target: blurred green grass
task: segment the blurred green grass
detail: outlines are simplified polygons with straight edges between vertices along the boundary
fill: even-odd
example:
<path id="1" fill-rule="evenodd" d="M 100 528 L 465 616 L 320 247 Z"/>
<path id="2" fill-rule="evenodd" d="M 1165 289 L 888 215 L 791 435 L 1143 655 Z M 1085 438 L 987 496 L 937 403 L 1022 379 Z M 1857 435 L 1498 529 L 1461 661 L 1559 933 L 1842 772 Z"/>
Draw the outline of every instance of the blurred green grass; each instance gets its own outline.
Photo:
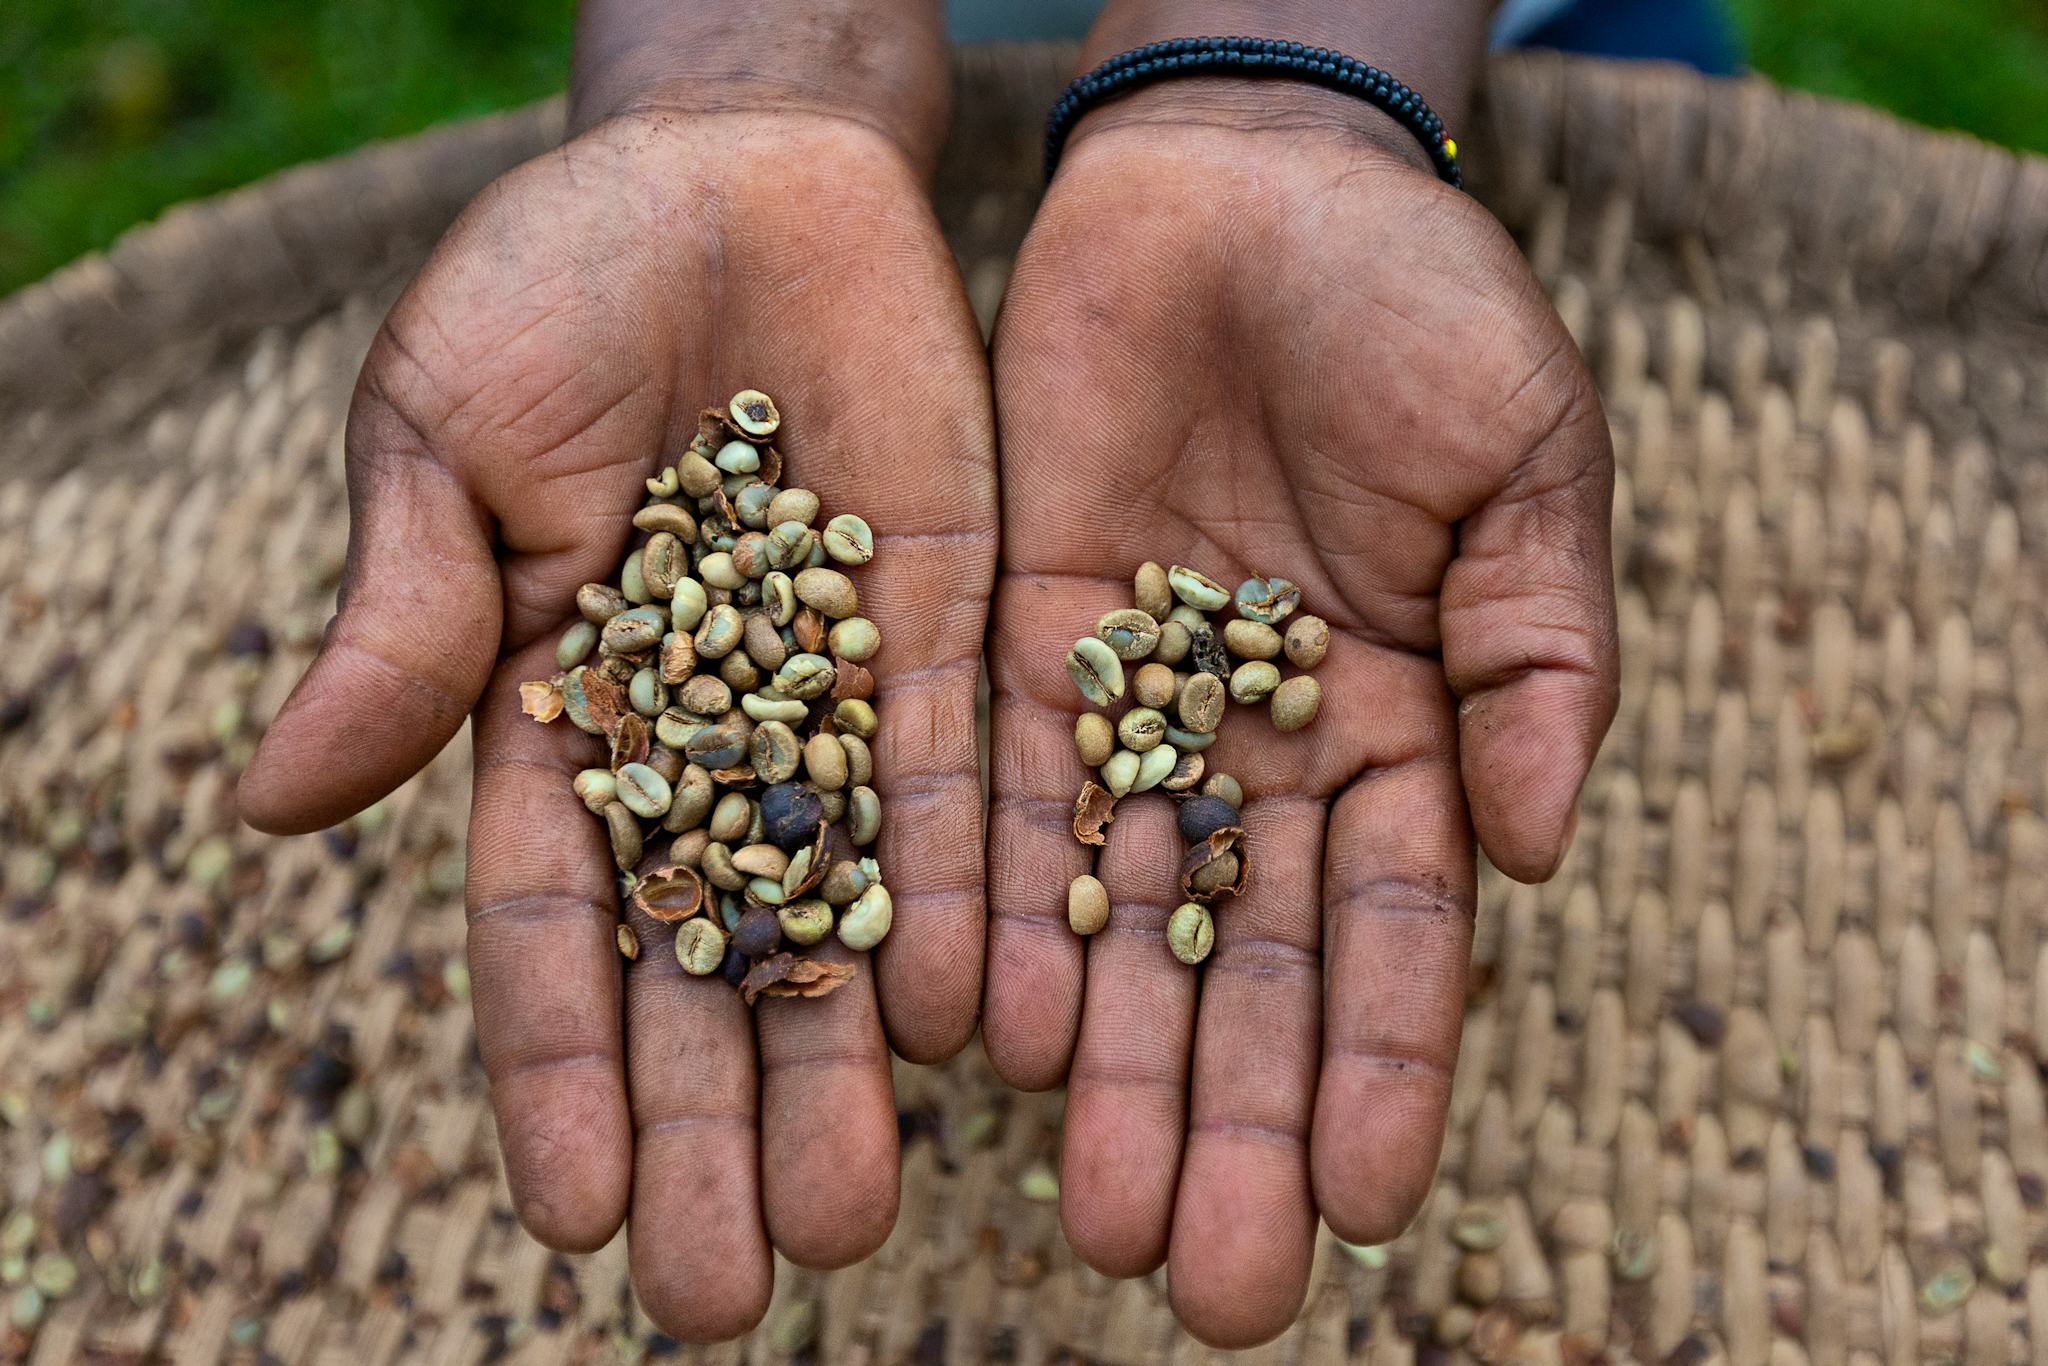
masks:
<path id="1" fill-rule="evenodd" d="M 571 19 L 570 0 L 98 0 L 0 0 L 0 292 L 28 282 L 181 200 L 226 189 L 292 164 L 448 120 L 521 103 L 558 89 L 565 78 Z M 1731 0 L 1737 23 L 1756 68 L 1788 84 L 1875 104 L 1933 126 L 1963 129 L 2009 145 L 2048 152 L 2048 7 L 2039 0 Z"/>

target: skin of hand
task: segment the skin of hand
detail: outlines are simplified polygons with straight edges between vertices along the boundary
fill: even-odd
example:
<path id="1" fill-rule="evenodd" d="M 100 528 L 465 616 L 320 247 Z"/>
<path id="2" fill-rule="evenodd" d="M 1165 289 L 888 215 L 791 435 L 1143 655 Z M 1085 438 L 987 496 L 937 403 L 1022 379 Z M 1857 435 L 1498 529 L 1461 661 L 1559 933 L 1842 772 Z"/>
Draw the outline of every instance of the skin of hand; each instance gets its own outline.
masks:
<path id="1" fill-rule="evenodd" d="M 485 190 L 451 229 L 377 334 L 355 392 L 346 439 L 352 534 L 341 611 L 241 783 L 245 818 L 270 832 L 314 831 L 361 809 L 415 773 L 470 719 L 476 752 L 467 895 L 475 1017 L 511 1191 L 525 1227 L 552 1248 L 594 1250 L 626 1221 L 640 1301 L 663 1330 L 691 1341 L 732 1337 L 757 1323 L 771 1295 L 771 1245 L 808 1267 L 844 1266 L 879 1247 L 896 1218 L 899 1157 L 888 1051 L 926 1062 L 951 1056 L 975 1030 L 984 943 L 982 841 L 974 726 L 977 665 L 996 554 L 993 418 L 982 342 L 925 190 L 945 124 L 945 55 L 936 4 L 853 3 L 657 5 L 644 0 L 599 0 L 581 14 L 573 139 Z M 880 625 L 878 785 L 890 815 L 877 852 L 895 900 L 895 931 L 850 986 L 822 1000 L 767 1000 L 750 1013 L 720 978 L 688 978 L 674 959 L 672 928 L 635 918 L 644 951 L 629 968 L 613 943 L 618 888 L 602 829 L 570 791 L 575 771 L 604 761 L 600 740 L 521 715 L 517 684 L 557 673 L 553 649 L 585 581 L 616 582 L 648 475 L 686 449 L 700 410 L 751 384 L 780 404 L 788 479 L 875 526 L 876 560 L 856 575 L 864 612 Z"/>
<path id="2" fill-rule="evenodd" d="M 1112 1276 L 1143 1275 L 1165 1262 L 1176 1313 L 1206 1343 L 1239 1348 L 1278 1335 L 1302 1307 L 1319 1216 L 1352 1243 L 1387 1242 L 1415 1215 L 1435 1173 L 1461 1028 L 1475 892 L 1475 837 L 1498 868 L 1526 882 L 1551 876 L 1569 845 L 1580 787 L 1617 704 L 1617 659 L 1609 532 L 1613 461 L 1603 413 L 1579 353 L 1505 232 L 1477 203 L 1437 181 L 1408 132 L 1356 100 L 1281 82 L 1168 81 L 1105 106 L 1081 121 L 1019 259 L 994 344 L 1005 536 L 994 626 L 986 1048 L 1002 1076 L 1027 1090 L 1068 1084 L 1060 1194 L 1064 1231 L 1084 1261 Z M 1235 703 L 1205 761 L 1241 780 L 1252 870 L 1247 896 L 1217 903 L 1215 950 L 1198 974 L 1173 959 L 1164 941 L 1181 847 L 1164 795 L 1125 798 L 1099 854 L 1075 842 L 1070 807 L 1084 779 L 1072 726 L 1083 705 L 1061 661 L 1102 612 L 1131 605 L 1131 572 L 1144 559 L 1190 564 L 1231 587 L 1253 574 L 1291 577 L 1332 631 L 1319 720 L 1289 736 Z M 1446 34 L 1413 34 L 1415 61 L 1388 50 L 1401 18 L 1385 3 L 1381 35 L 1330 29 L 1317 5 L 1283 16 L 1159 4 L 1106 14 L 1087 61 L 1160 37 L 1241 32 L 1330 45 L 1400 74 L 1445 71 Z M 1067 881 L 1092 870 L 1110 889 L 1110 926 L 1084 942 L 1064 922 Z M 1475 6 L 1462 38 L 1476 49 L 1484 10 Z"/>

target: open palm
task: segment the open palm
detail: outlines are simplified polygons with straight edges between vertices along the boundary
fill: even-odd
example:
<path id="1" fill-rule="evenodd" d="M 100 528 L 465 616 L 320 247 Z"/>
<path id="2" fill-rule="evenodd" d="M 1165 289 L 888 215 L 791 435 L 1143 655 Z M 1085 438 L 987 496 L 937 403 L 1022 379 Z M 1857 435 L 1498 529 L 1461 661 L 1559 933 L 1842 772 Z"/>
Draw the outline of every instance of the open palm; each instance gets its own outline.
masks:
<path id="1" fill-rule="evenodd" d="M 843 1265 L 877 1248 L 896 1216 L 897 1140 L 885 1039 L 919 1061 L 947 1057 L 971 1037 L 980 990 L 982 886 L 973 699 L 995 535 L 992 423 L 981 342 L 914 166 L 887 138 L 852 121 L 803 115 L 701 114 L 645 106 L 508 175 L 471 206 L 389 318 L 367 359 L 348 424 L 351 551 L 342 612 L 242 783 L 245 814 L 271 831 L 313 830 L 363 807 L 416 771 L 474 714 L 476 769 L 467 890 L 476 1017 L 512 1193 L 528 1229 L 559 1249 L 596 1248 L 630 1215 L 635 1280 L 648 1311 L 671 1334 L 703 1340 L 745 1331 L 766 1309 L 773 1245 L 805 1265 Z M 766 389 L 782 406 L 786 484 L 814 489 L 828 512 L 862 512 L 876 528 L 876 561 L 859 575 L 864 610 L 882 629 L 876 785 L 890 809 L 878 853 L 897 906 L 894 933 L 852 987 L 823 1000 L 766 1001 L 752 1014 L 720 980 L 685 976 L 670 950 L 671 928 L 639 921 L 644 951 L 628 971 L 615 946 L 616 884 L 604 835 L 569 786 L 576 770 L 603 761 L 601 743 L 563 723 L 543 728 L 520 715 L 517 684 L 556 673 L 554 647 L 585 581 L 616 582 L 648 475 L 685 451 L 701 409 L 749 385 Z"/>
<path id="2" fill-rule="evenodd" d="M 1070 1242 L 1097 1269 L 1128 1276 L 1168 1263 L 1175 1309 L 1198 1336 L 1228 1346 L 1269 1338 L 1291 1322 L 1305 1294 L 1317 1213 L 1353 1242 L 1389 1239 L 1412 1217 L 1434 1172 L 1460 1030 L 1475 881 L 1474 829 L 1497 865 L 1524 880 L 1549 876 L 1568 843 L 1580 783 L 1614 709 L 1615 661 L 1607 518 L 1612 466 L 1604 420 L 1575 348 L 1503 232 L 1482 210 L 1394 151 L 1340 132 L 1125 119 L 1072 145 L 1019 261 L 996 339 L 995 377 L 1003 449 L 1004 543 L 992 642 L 994 695 L 987 1048 L 1001 1073 L 1028 1089 L 1068 1083 L 1060 1210 Z M 1204 760 L 1241 780 L 1252 872 L 1246 896 L 1217 903 L 1215 953 L 1198 973 L 1174 960 L 1164 942 L 1181 848 L 1165 795 L 1125 798 L 1099 857 L 1073 839 L 1070 805 L 1085 776 L 1071 737 L 1082 704 L 1061 661 L 1102 611 L 1131 605 L 1131 572 L 1146 559 L 1196 567 L 1228 587 L 1251 575 L 1285 575 L 1333 629 L 1318 722 L 1280 735 L 1260 708 L 1234 708 Z M 1064 924 L 1067 881 L 1094 870 L 1115 907 L 1106 932 L 1082 942 Z"/>

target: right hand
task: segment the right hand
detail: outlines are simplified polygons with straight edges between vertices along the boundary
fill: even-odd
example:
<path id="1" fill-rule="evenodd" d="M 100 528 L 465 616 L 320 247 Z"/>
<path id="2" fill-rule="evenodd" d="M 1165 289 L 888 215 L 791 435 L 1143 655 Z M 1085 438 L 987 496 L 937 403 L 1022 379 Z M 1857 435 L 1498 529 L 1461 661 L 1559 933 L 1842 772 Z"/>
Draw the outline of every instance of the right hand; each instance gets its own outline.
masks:
<path id="1" fill-rule="evenodd" d="M 771 1245 L 805 1266 L 842 1266 L 874 1252 L 894 1224 L 899 1166 L 888 1045 L 917 1062 L 948 1058 L 973 1034 L 981 982 L 983 898 L 974 714 L 979 651 L 996 550 L 992 420 L 983 344 L 922 186 L 927 157 L 857 117 L 729 106 L 714 112 L 688 87 L 674 101 L 644 99 L 488 188 L 453 227 L 377 335 L 357 386 L 346 437 L 352 532 L 340 613 L 241 783 L 244 816 L 269 832 L 311 832 L 355 813 L 416 773 L 472 717 L 476 758 L 467 897 L 477 1032 L 518 1217 L 539 1240 L 562 1251 L 599 1248 L 630 1214 L 633 1272 L 643 1306 L 665 1331 L 688 1340 L 732 1337 L 758 1322 L 771 1295 Z M 788 478 L 875 525 L 878 555 L 858 579 L 866 613 L 882 627 L 876 784 L 891 811 L 878 852 L 897 906 L 894 932 L 851 987 L 822 1000 L 766 1000 L 751 1014 L 721 979 L 685 977 L 652 921 L 630 970 L 615 948 L 616 883 L 604 834 L 569 786 L 601 745 L 565 722 L 544 727 L 521 715 L 517 684 L 557 673 L 553 650 L 585 581 L 616 582 L 646 478 L 685 450 L 702 409 L 749 385 L 767 390 L 783 409 Z"/>

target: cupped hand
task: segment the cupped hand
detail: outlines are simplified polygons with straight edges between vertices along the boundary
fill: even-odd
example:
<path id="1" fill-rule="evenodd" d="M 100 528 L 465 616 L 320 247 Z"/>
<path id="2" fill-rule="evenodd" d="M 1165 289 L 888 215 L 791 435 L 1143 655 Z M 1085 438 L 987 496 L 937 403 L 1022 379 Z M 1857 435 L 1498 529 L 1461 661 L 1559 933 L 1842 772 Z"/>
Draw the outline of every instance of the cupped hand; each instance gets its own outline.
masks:
<path id="1" fill-rule="evenodd" d="M 1475 202 L 1437 182 L 1391 122 L 1379 138 L 1303 117 L 1246 128 L 1178 109 L 1167 86 L 1104 110 L 1069 150 L 1017 265 L 995 342 L 1005 533 L 995 619 L 987 1049 L 1002 1075 L 1026 1089 L 1068 1083 L 1060 1203 L 1067 1237 L 1091 1266 L 1128 1277 L 1167 1263 L 1174 1306 L 1192 1332 L 1217 1345 L 1250 1345 L 1284 1330 L 1303 1303 L 1318 1214 L 1351 1242 L 1387 1241 L 1414 1215 L 1435 1172 L 1459 1038 L 1475 893 L 1474 833 L 1495 865 L 1523 881 L 1550 876 L 1570 841 L 1579 789 L 1615 706 L 1617 669 L 1609 542 L 1611 451 L 1602 411 L 1576 349 L 1505 233 Z M 1279 734 L 1264 709 L 1233 705 L 1205 762 L 1240 779 L 1252 869 L 1247 895 L 1217 903 L 1215 951 L 1199 972 L 1176 962 L 1164 940 L 1181 847 L 1165 795 L 1125 798 L 1099 855 L 1074 840 L 1070 806 L 1084 779 L 1072 727 L 1084 704 L 1062 667 L 1066 650 L 1106 610 L 1132 605 L 1132 573 L 1143 560 L 1187 564 L 1231 587 L 1251 575 L 1284 575 L 1332 629 L 1318 722 Z M 1083 942 L 1064 923 L 1068 880 L 1093 870 L 1110 889 L 1109 928 Z"/>
<path id="2" fill-rule="evenodd" d="M 502 178 L 464 213 L 378 334 L 357 387 L 346 439 L 352 526 L 342 608 L 306 676 L 273 723 L 240 791 L 250 823 L 279 833 L 315 830 L 359 810 L 419 770 L 470 717 L 476 754 L 467 897 L 476 1022 L 512 1194 L 522 1221 L 542 1241 L 567 1251 L 597 1248 L 629 1217 L 633 1272 L 643 1303 L 664 1330 L 693 1340 L 733 1336 L 758 1320 L 770 1296 L 771 1244 L 805 1266 L 840 1266 L 879 1247 L 896 1217 L 898 1159 L 888 1046 L 917 1061 L 949 1057 L 973 1032 L 981 983 L 983 887 L 974 715 L 979 650 L 996 546 L 992 422 L 981 340 L 911 157 L 859 121 L 813 114 L 702 111 L 645 103 Z M 683 975 L 661 927 L 642 922 L 643 953 L 628 968 L 615 945 L 616 882 L 602 829 L 570 790 L 575 771 L 603 761 L 601 743 L 561 722 L 544 728 L 521 714 L 517 685 L 556 674 L 555 645 L 585 581 L 616 582 L 649 475 L 685 451 L 701 410 L 750 385 L 770 392 L 783 412 L 784 484 L 815 489 L 827 514 L 860 512 L 876 529 L 875 561 L 856 575 L 865 613 L 879 624 L 877 780 L 888 814 L 878 853 L 896 904 L 895 930 L 851 987 L 821 1000 L 769 1000 L 750 1013 L 722 980 Z"/>

